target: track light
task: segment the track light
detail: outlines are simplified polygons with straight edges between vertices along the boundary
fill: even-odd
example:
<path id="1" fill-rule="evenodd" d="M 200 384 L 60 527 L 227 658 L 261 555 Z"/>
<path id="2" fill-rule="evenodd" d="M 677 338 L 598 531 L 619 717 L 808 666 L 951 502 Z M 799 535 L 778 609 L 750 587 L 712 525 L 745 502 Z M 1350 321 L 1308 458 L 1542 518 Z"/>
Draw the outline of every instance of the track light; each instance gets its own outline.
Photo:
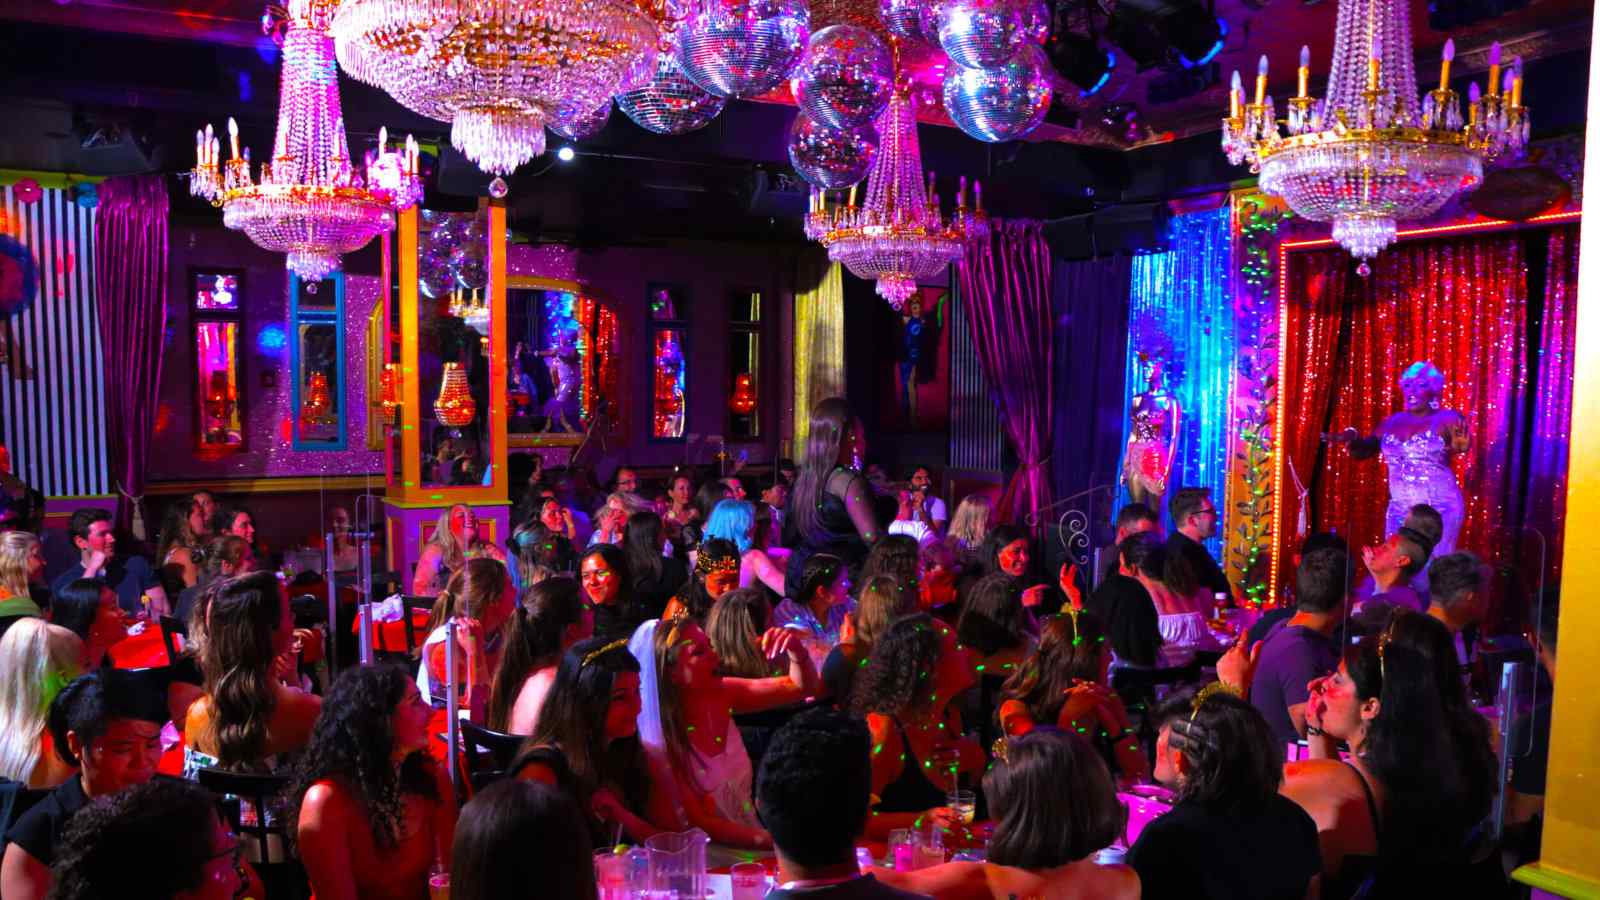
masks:
<path id="1" fill-rule="evenodd" d="M 1159 23 L 1161 34 L 1176 50 L 1181 64 L 1188 69 L 1201 66 L 1211 61 L 1222 50 L 1227 32 L 1226 22 L 1199 5 L 1189 5 L 1180 8 L 1161 19 Z"/>
<path id="2" fill-rule="evenodd" d="M 1115 55 L 1103 47 L 1091 36 L 1068 32 L 1054 36 L 1046 46 L 1047 57 L 1060 75 L 1080 88 L 1080 97 L 1092 96 L 1106 84 L 1116 63 Z"/>

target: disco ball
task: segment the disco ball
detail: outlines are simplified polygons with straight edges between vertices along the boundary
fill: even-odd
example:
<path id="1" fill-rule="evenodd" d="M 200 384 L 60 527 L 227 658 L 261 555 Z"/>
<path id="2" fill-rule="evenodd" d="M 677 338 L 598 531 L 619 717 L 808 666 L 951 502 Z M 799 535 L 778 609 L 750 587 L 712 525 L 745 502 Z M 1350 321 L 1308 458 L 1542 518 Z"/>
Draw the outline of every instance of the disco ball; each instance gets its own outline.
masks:
<path id="1" fill-rule="evenodd" d="M 880 141 L 876 129 L 871 122 L 844 129 L 833 129 L 820 125 L 802 113 L 796 116 L 790 130 L 788 144 L 789 159 L 796 170 L 808 183 L 823 189 L 841 189 L 858 183 L 866 176 Z"/>
<path id="2" fill-rule="evenodd" d="M 592 137 L 600 132 L 608 122 L 612 107 L 612 100 L 608 98 L 592 110 L 586 111 L 563 103 L 546 123 L 547 129 L 568 140 L 577 141 Z"/>
<path id="3" fill-rule="evenodd" d="M 616 94 L 643 88 L 653 80 L 661 52 L 655 47 L 648 47 L 637 56 L 624 72 L 617 89 Z"/>
<path id="4" fill-rule="evenodd" d="M 1043 0 L 944 0 L 937 8 L 936 19 L 939 44 L 956 65 L 972 68 L 983 68 L 996 66 L 1010 59 L 1037 35 L 1039 15 L 1036 6 Z"/>
<path id="5" fill-rule="evenodd" d="M 953 68 L 946 73 L 943 85 L 943 101 L 947 112 L 960 129 L 969 136 L 987 142 L 1000 142 L 1019 139 L 1034 130 L 1042 121 L 1051 104 L 1052 90 L 1045 68 L 1042 49 L 1030 46 L 1010 61 L 990 68 Z"/>
<path id="6" fill-rule="evenodd" d="M 881 19 L 890 34 L 901 39 L 921 41 L 928 43 L 938 43 L 935 33 L 924 28 L 925 16 L 928 9 L 934 5 L 930 0 L 880 0 L 879 9 Z"/>
<path id="7" fill-rule="evenodd" d="M 487 265 L 481 252 L 469 252 L 467 247 L 459 247 L 450 255 L 450 267 L 459 286 L 469 290 L 481 290 L 487 286 Z"/>
<path id="8" fill-rule="evenodd" d="M 726 103 L 725 99 L 704 91 L 680 71 L 674 54 L 662 53 L 658 58 L 655 77 L 643 88 L 619 94 L 616 98 L 617 107 L 639 126 L 655 133 L 675 135 L 691 132 L 707 125 L 720 113 Z"/>
<path id="9" fill-rule="evenodd" d="M 816 123 L 829 128 L 842 129 L 873 121 L 886 105 L 893 86 L 893 60 L 890 51 L 876 34 L 862 27 L 851 25 L 833 25 L 815 33 L 793 76 L 791 88 L 800 109 Z"/>
<path id="10" fill-rule="evenodd" d="M 677 32 L 678 60 L 683 72 L 697 85 L 716 96 L 730 98 L 759 96 L 782 84 L 805 51 L 810 29 L 808 0 L 702 0 Z"/>

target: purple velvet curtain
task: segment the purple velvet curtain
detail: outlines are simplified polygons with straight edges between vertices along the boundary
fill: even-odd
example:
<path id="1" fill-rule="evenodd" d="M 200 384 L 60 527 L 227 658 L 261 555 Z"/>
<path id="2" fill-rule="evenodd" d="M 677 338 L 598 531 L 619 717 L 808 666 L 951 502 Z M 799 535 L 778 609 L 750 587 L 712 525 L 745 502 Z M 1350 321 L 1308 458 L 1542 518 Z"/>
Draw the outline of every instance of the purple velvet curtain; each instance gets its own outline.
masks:
<path id="1" fill-rule="evenodd" d="M 164 180 L 157 174 L 108 179 L 99 188 L 100 201 L 95 225 L 94 266 L 99 326 L 105 370 L 109 474 L 118 492 L 117 526 L 134 528 L 135 537 L 143 530 L 142 496 L 145 485 L 149 447 L 157 411 L 168 286 L 168 197 Z"/>
<path id="2" fill-rule="evenodd" d="M 969 248 L 958 269 L 964 309 L 983 370 L 1002 414 L 1005 431 L 1020 464 L 1003 492 L 997 511 L 1000 520 L 1021 521 L 1051 503 L 1050 456 L 1053 432 L 1052 413 L 1054 406 L 1051 296 L 1052 292 L 1052 257 L 1042 233 L 1042 223 L 1024 220 L 994 220 L 989 241 Z"/>

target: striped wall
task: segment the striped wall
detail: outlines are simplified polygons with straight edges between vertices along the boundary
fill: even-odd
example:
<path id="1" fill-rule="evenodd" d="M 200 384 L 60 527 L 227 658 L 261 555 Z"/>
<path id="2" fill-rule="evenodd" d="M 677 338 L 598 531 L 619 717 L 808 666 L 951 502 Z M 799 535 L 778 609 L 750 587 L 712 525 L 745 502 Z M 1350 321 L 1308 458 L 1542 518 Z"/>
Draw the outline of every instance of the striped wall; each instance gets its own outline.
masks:
<path id="1" fill-rule="evenodd" d="M 104 380 L 115 375 L 103 371 L 94 298 L 93 246 L 95 211 L 74 204 L 70 191 L 49 189 L 35 203 L 22 203 L 8 184 L 0 195 L 1 229 L 31 249 L 38 264 L 40 289 L 29 311 L 0 320 L 9 347 L 18 357 L 0 370 L 0 437 L 9 449 L 16 474 L 51 498 L 111 494 L 107 465 Z"/>
<path id="2" fill-rule="evenodd" d="M 952 468 L 976 472 L 1001 473 L 1004 435 L 999 408 L 986 383 L 976 347 L 965 317 L 964 305 L 968 302 L 957 285 L 950 290 L 954 300 L 949 317 L 952 324 L 950 359 L 952 410 L 950 432 L 950 464 Z"/>

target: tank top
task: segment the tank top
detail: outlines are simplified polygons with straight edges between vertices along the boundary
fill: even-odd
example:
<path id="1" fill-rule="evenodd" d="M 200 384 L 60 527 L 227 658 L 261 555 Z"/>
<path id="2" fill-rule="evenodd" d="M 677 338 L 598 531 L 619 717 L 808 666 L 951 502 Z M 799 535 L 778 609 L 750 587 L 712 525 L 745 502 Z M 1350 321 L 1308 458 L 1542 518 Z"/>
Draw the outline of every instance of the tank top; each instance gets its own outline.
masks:
<path id="1" fill-rule="evenodd" d="M 900 774 L 882 790 L 877 811 L 884 813 L 922 812 L 945 804 L 946 792 L 934 785 L 925 773 L 923 764 L 917 757 L 902 723 L 895 717 L 893 721 L 902 741 L 904 765 Z"/>
<path id="2" fill-rule="evenodd" d="M 730 715 L 722 751 L 715 755 L 705 755 L 693 750 L 688 755 L 693 785 L 706 793 L 711 799 L 719 816 L 732 822 L 752 828 L 763 827 L 756 814 L 752 798 L 753 772 L 749 756 L 738 729 Z"/>

